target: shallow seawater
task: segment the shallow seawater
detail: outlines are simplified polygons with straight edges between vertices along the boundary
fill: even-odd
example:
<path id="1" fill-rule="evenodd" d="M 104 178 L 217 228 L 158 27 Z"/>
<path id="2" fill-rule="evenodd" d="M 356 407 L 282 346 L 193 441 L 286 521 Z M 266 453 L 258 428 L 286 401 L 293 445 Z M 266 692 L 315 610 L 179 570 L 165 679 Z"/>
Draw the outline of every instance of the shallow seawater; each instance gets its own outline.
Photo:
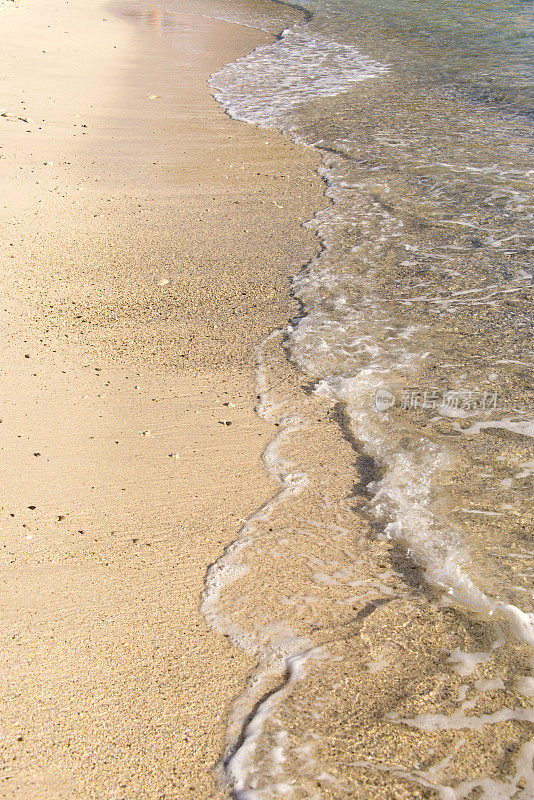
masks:
<path id="1" fill-rule="evenodd" d="M 209 574 L 203 606 L 208 622 L 258 658 L 258 667 L 229 715 L 228 746 L 219 766 L 220 776 L 235 798 L 427 798 L 489 800 L 534 798 L 533 754 L 534 632 L 532 497 L 534 416 L 532 398 L 532 168 L 532 6 L 527 2 L 405 0 L 307 0 L 302 18 L 290 24 L 286 6 L 266 1 L 261 7 L 235 3 L 212 13 L 269 30 L 285 28 L 276 41 L 227 66 L 211 78 L 215 94 L 229 114 L 246 122 L 279 129 L 322 154 L 326 204 L 308 224 L 320 238 L 323 251 L 295 277 L 293 290 L 302 304 L 302 315 L 257 348 L 259 413 L 278 427 L 265 456 L 266 467 L 281 486 L 278 494 L 252 517 Z"/>

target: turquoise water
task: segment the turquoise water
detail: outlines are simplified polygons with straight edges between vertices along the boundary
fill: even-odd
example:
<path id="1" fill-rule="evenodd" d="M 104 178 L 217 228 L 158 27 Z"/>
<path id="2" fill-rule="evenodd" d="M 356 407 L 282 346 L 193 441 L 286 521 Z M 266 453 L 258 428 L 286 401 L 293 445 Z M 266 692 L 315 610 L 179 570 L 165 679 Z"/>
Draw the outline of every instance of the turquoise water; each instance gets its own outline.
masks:
<path id="1" fill-rule="evenodd" d="M 230 115 L 245 122 L 279 130 L 321 153 L 326 203 L 307 224 L 319 235 L 323 251 L 294 278 L 293 291 L 302 304 L 302 315 L 258 348 L 259 412 L 281 429 L 266 453 L 266 466 L 281 486 L 279 494 L 246 523 L 237 540 L 208 575 L 204 610 L 211 624 L 257 657 L 259 665 L 230 716 L 228 750 L 220 765 L 222 778 L 238 800 L 327 797 L 527 800 L 534 796 L 533 739 L 534 551 L 532 501 L 534 406 L 532 396 L 532 237 L 534 174 L 532 157 L 533 9 L 528 3 L 304 0 L 301 20 L 290 23 L 280 4 L 265 3 L 264 24 L 241 3 L 227 8 L 227 18 L 283 30 L 276 41 L 223 68 L 211 78 L 216 97 Z M 341 427 L 316 430 L 324 413 Z"/>
<path id="2" fill-rule="evenodd" d="M 205 613 L 212 624 L 257 657 L 259 666 L 231 715 L 228 753 L 221 763 L 222 778 L 238 800 L 324 797 L 525 800 L 534 796 L 533 676 L 534 613 L 532 325 L 533 179 L 532 143 L 533 13 L 531 4 L 426 0 L 303 0 L 307 15 L 289 25 L 278 4 L 264 4 L 283 30 L 276 41 L 225 67 L 211 79 L 216 95 L 229 114 L 245 122 L 277 129 L 321 153 L 327 203 L 308 224 L 321 238 L 322 252 L 294 278 L 293 291 L 302 304 L 302 315 L 281 332 L 278 357 L 270 339 L 258 350 L 260 413 L 282 428 L 267 454 L 266 465 L 283 487 L 272 503 L 248 521 L 235 544 L 208 575 Z M 332 434 L 308 432 L 319 413 L 312 402 L 325 403 L 340 421 L 344 442 L 351 442 L 352 460 Z M 270 386 L 289 385 L 287 366 L 307 390 L 270 393 Z M 233 4 L 230 18 L 251 22 L 246 6 Z"/>
<path id="3" fill-rule="evenodd" d="M 405 2 L 337 2 L 305 2 L 306 7 L 313 10 L 320 25 L 346 40 L 356 41 L 373 49 L 374 53 L 403 70 L 409 70 L 415 76 L 464 92 L 466 96 L 482 103 L 508 104 L 519 113 L 532 114 L 534 75 L 533 55 L 534 11 L 530 2 L 435 2 L 412 0 Z"/>

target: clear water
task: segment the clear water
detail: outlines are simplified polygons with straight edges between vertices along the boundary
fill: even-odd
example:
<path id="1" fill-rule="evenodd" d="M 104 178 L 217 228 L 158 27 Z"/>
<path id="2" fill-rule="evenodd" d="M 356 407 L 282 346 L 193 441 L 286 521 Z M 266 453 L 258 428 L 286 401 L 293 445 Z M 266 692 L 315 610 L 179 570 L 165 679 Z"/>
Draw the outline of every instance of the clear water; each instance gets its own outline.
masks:
<path id="1" fill-rule="evenodd" d="M 265 455 L 266 466 L 280 485 L 280 492 L 251 518 L 208 576 L 203 610 L 211 624 L 258 658 L 258 667 L 229 715 L 228 748 L 219 765 L 221 779 L 239 800 L 328 797 L 499 800 L 534 798 L 532 679 L 534 633 L 532 509 L 533 452 L 532 353 L 532 6 L 522 2 L 409 0 L 307 0 L 307 13 L 290 25 L 283 6 L 265 1 L 261 15 L 237 3 L 225 11 L 227 18 L 284 30 L 275 42 L 226 67 L 211 79 L 217 97 L 232 117 L 282 131 L 322 153 L 326 204 L 309 223 L 321 239 L 323 252 L 293 280 L 303 315 L 258 347 L 259 412 L 279 428 Z"/>

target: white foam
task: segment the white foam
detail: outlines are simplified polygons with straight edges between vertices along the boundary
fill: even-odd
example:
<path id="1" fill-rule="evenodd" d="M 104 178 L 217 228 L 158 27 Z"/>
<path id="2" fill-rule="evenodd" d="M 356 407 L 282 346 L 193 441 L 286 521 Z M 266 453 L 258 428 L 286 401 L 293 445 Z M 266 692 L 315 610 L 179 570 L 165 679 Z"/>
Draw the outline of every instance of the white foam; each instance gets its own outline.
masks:
<path id="1" fill-rule="evenodd" d="M 504 708 L 488 714 L 467 715 L 460 710 L 450 715 L 440 714 L 421 714 L 411 718 L 404 718 L 392 713 L 385 716 L 393 721 L 428 732 L 468 729 L 482 731 L 486 725 L 496 724 L 510 720 L 534 723 L 534 708 L 518 708 L 514 709 Z"/>
<path id="2" fill-rule="evenodd" d="M 526 676 L 521 676 L 516 681 L 516 689 L 522 694 L 528 697 L 534 697 L 534 677 Z"/>
<path id="3" fill-rule="evenodd" d="M 455 648 L 451 653 L 447 660 L 455 665 L 454 668 L 458 674 L 465 677 L 471 675 L 479 664 L 488 661 L 491 657 L 491 652 L 483 652 L 473 653 L 462 651 L 458 648 Z"/>
<path id="4" fill-rule="evenodd" d="M 366 666 L 369 672 L 372 674 L 382 671 L 388 668 L 390 664 L 387 660 L 383 659 L 379 659 L 381 660 L 367 662 Z"/>
<path id="5" fill-rule="evenodd" d="M 270 800 L 274 797 L 281 797 L 289 793 L 289 785 L 275 779 L 265 788 L 257 787 L 257 769 L 255 761 L 255 754 L 266 724 L 296 683 L 304 677 L 309 661 L 320 660 L 326 657 L 320 648 L 310 648 L 287 658 L 284 664 L 286 674 L 281 687 L 276 691 L 271 693 L 256 707 L 254 715 L 243 731 L 241 743 L 226 764 L 226 781 L 235 800 Z M 270 770 L 274 775 L 281 774 L 281 766 L 284 760 L 283 749 L 279 746 L 269 750 Z M 282 739 L 285 734 L 281 731 Z"/>
<path id="6" fill-rule="evenodd" d="M 484 693 L 489 692 L 505 690 L 506 687 L 502 678 L 497 678 L 489 680 L 479 679 L 475 682 L 475 686 L 479 691 Z"/>
<path id="7" fill-rule="evenodd" d="M 530 800 L 534 795 L 534 773 L 532 767 L 534 755 L 534 743 L 530 742 L 521 745 L 514 773 L 499 780 L 488 777 L 481 777 L 459 783 L 453 786 L 446 783 L 445 773 L 450 768 L 458 750 L 465 744 L 465 739 L 459 739 L 452 753 L 426 770 L 412 768 L 404 768 L 399 765 L 386 765 L 362 760 L 353 762 L 354 766 L 391 774 L 418 785 L 434 790 L 441 800 L 463 800 L 472 796 L 476 789 L 478 800 Z"/>
<path id="8" fill-rule="evenodd" d="M 344 402 L 355 434 L 364 445 L 367 453 L 380 461 L 385 470 L 385 476 L 369 487 L 374 493 L 369 509 L 384 523 L 384 536 L 390 539 L 399 539 L 406 545 L 407 551 L 424 569 L 426 579 L 460 602 L 489 617 L 496 615 L 506 618 L 514 634 L 522 641 L 534 646 L 534 614 L 525 612 L 512 604 L 496 601 L 486 595 L 462 570 L 462 564 L 468 555 L 462 551 L 462 539 L 453 529 L 445 529 L 437 524 L 430 507 L 431 480 L 437 472 L 447 466 L 447 455 L 430 441 L 423 438 L 410 450 L 397 450 L 395 441 L 390 442 L 387 428 L 369 412 L 375 392 L 381 382 L 381 375 L 368 368 L 352 379 L 337 377 L 317 383 L 316 391 L 325 397 L 333 397 Z M 478 422 L 474 427 L 493 424 Z"/>
<path id="9" fill-rule="evenodd" d="M 342 229 L 352 224 L 346 212 L 362 199 L 357 182 L 342 182 L 334 158 L 325 167 L 321 174 L 327 183 L 327 195 L 334 203 L 316 215 L 308 225 L 317 231 L 325 249 L 294 282 L 295 293 L 306 306 L 306 315 L 291 329 L 290 346 L 293 359 L 316 384 L 316 392 L 344 404 L 353 433 L 382 469 L 382 477 L 368 488 L 374 493 L 369 509 L 381 523 L 384 537 L 401 541 L 409 555 L 422 567 L 428 582 L 444 590 L 448 596 L 485 615 L 489 621 L 503 615 L 519 638 L 534 645 L 534 616 L 487 596 L 461 569 L 466 557 L 459 531 L 443 526 L 432 514 L 431 491 L 436 475 L 449 464 L 446 452 L 424 436 L 403 447 L 383 416 L 372 410 L 375 390 L 398 371 L 404 378 L 416 373 L 425 355 L 410 346 L 418 330 L 392 326 L 388 306 L 373 293 L 371 277 L 383 252 L 383 243 L 403 234 L 403 223 L 378 202 L 359 209 L 359 228 L 366 231 L 366 250 L 356 243 L 346 255 L 357 257 L 370 273 L 341 274 L 335 258 L 329 261 Z M 217 98 L 232 117 L 253 123 L 291 131 L 291 111 L 299 104 L 334 96 L 347 90 L 352 84 L 384 73 L 386 67 L 363 57 L 356 49 L 296 28 L 283 33 L 280 39 L 223 68 L 211 79 Z M 291 475 L 290 466 L 280 458 L 279 444 L 304 424 L 297 418 L 283 419 L 283 428 L 263 457 L 270 474 L 282 485 L 278 494 L 244 525 L 239 537 L 209 574 L 203 609 L 212 624 L 263 658 L 256 682 L 234 716 L 234 728 L 263 685 L 263 677 L 285 662 L 271 649 L 282 642 L 290 680 L 262 703 L 242 734 L 242 743 L 226 765 L 234 796 L 242 800 L 264 800 L 290 793 L 292 788 L 283 781 L 283 735 L 271 751 L 272 778 L 266 790 L 257 789 L 254 759 L 258 741 L 290 682 L 302 678 L 311 653 L 290 631 L 264 630 L 267 640 L 241 638 L 218 608 L 220 589 L 240 573 L 239 553 L 255 535 L 254 523 L 267 520 L 274 507 L 306 486 L 306 475 Z M 390 766 L 375 766 L 437 789 L 442 800 L 466 797 L 475 786 L 484 800 L 519 797 L 517 783 L 523 779 L 530 751 L 523 750 L 514 777 L 499 784 L 489 778 L 450 788 L 438 778 L 445 762 L 431 772 L 402 771 Z M 395 304 L 428 303 L 437 314 L 475 305 L 495 305 L 522 287 L 493 284 L 451 293 L 428 293 L 391 300 Z M 493 714 L 470 716 L 464 712 L 476 702 L 472 700 L 451 717 L 430 714 L 399 721 L 426 730 L 461 730 L 510 720 L 533 720 L 531 709 L 503 709 Z M 282 408 L 270 398 L 267 374 L 260 356 L 258 360 L 259 412 L 268 421 L 280 420 Z M 500 637 L 489 652 L 469 653 L 455 649 L 450 660 L 461 674 L 470 674 L 503 643 Z M 501 427 L 520 434 L 528 430 L 524 420 L 478 421 L 462 433 L 479 433 L 483 428 Z M 450 253 L 424 252 L 419 247 L 406 244 L 406 250 L 417 253 L 416 258 L 440 264 L 450 259 Z M 316 566 L 315 583 L 332 586 L 344 579 Z M 497 164 L 470 171 L 507 177 Z M 506 240 L 487 228 L 488 243 L 498 246 Z M 452 223 L 477 229 L 472 222 L 457 220 Z M 443 165 L 464 173 L 471 168 Z M 382 336 L 386 326 L 392 335 Z"/>
<path id="10" fill-rule="evenodd" d="M 288 118 L 288 112 L 298 104 L 337 95 L 347 90 L 352 84 L 378 75 L 386 70 L 385 66 L 363 56 L 355 48 L 295 27 L 284 31 L 279 39 L 271 44 L 257 48 L 248 55 L 229 64 L 211 77 L 210 83 L 217 90 L 215 96 L 233 118 L 269 127 L 282 125 Z"/>
<path id="11" fill-rule="evenodd" d="M 499 420 L 491 420 L 487 421 L 481 420 L 475 423 L 471 426 L 467 428 L 463 428 L 458 425 L 453 425 L 454 429 L 464 434 L 477 434 L 486 429 L 500 429 L 507 430 L 514 433 L 530 437 L 534 437 L 534 418 L 520 419 L 514 419 L 510 416 Z"/>
<path id="12" fill-rule="evenodd" d="M 470 509 L 462 507 L 459 510 L 465 513 L 480 515 L 485 516 L 504 516 L 504 512 L 497 512 L 479 509 Z"/>

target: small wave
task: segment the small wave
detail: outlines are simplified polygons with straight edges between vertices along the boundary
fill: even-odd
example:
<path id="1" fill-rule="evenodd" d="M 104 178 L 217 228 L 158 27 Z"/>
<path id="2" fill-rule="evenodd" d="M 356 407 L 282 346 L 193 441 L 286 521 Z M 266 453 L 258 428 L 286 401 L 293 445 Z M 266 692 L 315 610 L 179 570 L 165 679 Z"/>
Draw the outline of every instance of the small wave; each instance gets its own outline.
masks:
<path id="1" fill-rule="evenodd" d="M 507 273 L 502 267 L 503 243 L 521 257 L 526 246 L 508 222 L 524 212 L 523 172 L 476 156 L 470 165 L 469 138 L 443 142 L 434 138 L 426 96 L 415 95 L 412 115 L 406 125 L 394 82 L 388 101 L 400 121 L 394 136 L 371 100 L 371 123 L 350 138 L 323 138 L 319 123 L 308 126 L 318 137 L 304 141 L 296 121 L 307 103 L 336 97 L 356 84 L 388 74 L 388 66 L 363 56 L 356 48 L 298 26 L 283 32 L 278 40 L 223 68 L 210 79 L 216 97 L 232 118 L 290 133 L 296 141 L 315 142 L 323 152 L 325 193 L 331 203 L 306 224 L 317 231 L 323 250 L 294 281 L 293 290 L 306 311 L 290 329 L 286 344 L 292 362 L 309 379 L 315 395 L 343 408 L 347 432 L 376 467 L 377 478 L 367 483 L 367 515 L 376 543 L 397 545 L 422 574 L 421 584 L 442 598 L 431 607 L 438 612 L 454 601 L 488 628 L 512 632 L 520 643 L 534 644 L 534 616 L 484 583 L 483 571 L 469 570 L 472 556 L 465 528 L 448 522 L 436 504 L 435 487 L 454 458 L 446 440 L 390 414 L 378 414 L 372 399 L 385 379 L 406 385 L 426 370 L 428 316 L 444 309 L 461 325 L 477 314 L 490 331 L 502 323 L 501 309 L 509 309 L 523 291 L 526 273 L 521 267 Z M 284 782 L 287 729 L 282 723 L 270 756 L 257 756 L 267 725 L 296 687 L 325 655 L 323 650 L 274 620 L 245 633 L 235 622 L 228 599 L 223 613 L 221 594 L 242 576 L 241 555 L 259 540 L 258 522 L 263 525 L 305 489 L 308 477 L 280 456 L 279 445 L 291 443 L 304 422 L 283 414 L 283 404 L 271 403 L 263 358 L 265 342 L 258 350 L 259 414 L 282 427 L 265 454 L 266 467 L 280 485 L 280 492 L 243 526 L 239 538 L 209 572 L 203 610 L 212 625 L 259 658 L 258 668 L 230 718 L 229 749 L 223 762 L 225 779 L 237 798 L 291 797 L 291 785 Z M 459 714 L 401 715 L 398 722 L 428 730 L 482 730 L 486 725 L 532 721 L 531 709 L 503 710 L 467 715 Z M 509 636 L 476 653 L 455 647 L 450 650 L 452 669 L 463 679 L 491 660 Z M 514 434 L 532 435 L 525 420 L 509 416 L 500 420 L 484 418 L 461 430 L 450 419 L 444 421 L 459 439 L 490 427 Z M 490 777 L 438 789 L 442 798 L 460 798 L 477 786 L 490 798 L 495 784 Z M 344 570 L 330 571 L 319 563 L 311 581 L 332 591 L 346 580 Z M 398 771 L 392 762 L 379 768 L 413 783 L 436 787 L 431 771 Z M 363 581 L 381 596 L 365 598 L 373 608 L 406 592 L 377 581 Z M 454 370 L 457 357 L 460 379 L 467 369 L 462 362 L 464 338 L 457 347 L 443 353 L 441 368 Z M 485 248 L 490 266 L 484 274 L 465 268 Z M 477 506 L 466 511 L 486 523 L 506 516 Z M 523 774 L 517 771 L 499 796 L 512 797 Z M 485 214 L 472 213 L 470 205 L 457 205 L 465 197 Z M 260 778 L 268 788 L 260 791 L 250 789 Z M 436 147 L 446 151 L 451 161 L 437 156 Z M 509 365 L 521 366 L 521 358 L 509 358 Z M 350 587 L 359 589 L 361 582 L 351 577 Z M 375 664 L 388 666 L 388 660 L 377 658 Z"/>
<path id="2" fill-rule="evenodd" d="M 319 99 L 333 97 L 347 90 L 353 84 L 376 76 L 386 71 L 386 66 L 365 57 L 354 48 L 317 35 L 311 35 L 302 30 L 293 29 L 284 30 L 277 42 L 254 49 L 252 53 L 229 64 L 211 77 L 210 83 L 216 90 L 215 97 L 233 118 L 266 127 L 280 126 L 289 120 L 288 113 L 297 105 Z"/>

